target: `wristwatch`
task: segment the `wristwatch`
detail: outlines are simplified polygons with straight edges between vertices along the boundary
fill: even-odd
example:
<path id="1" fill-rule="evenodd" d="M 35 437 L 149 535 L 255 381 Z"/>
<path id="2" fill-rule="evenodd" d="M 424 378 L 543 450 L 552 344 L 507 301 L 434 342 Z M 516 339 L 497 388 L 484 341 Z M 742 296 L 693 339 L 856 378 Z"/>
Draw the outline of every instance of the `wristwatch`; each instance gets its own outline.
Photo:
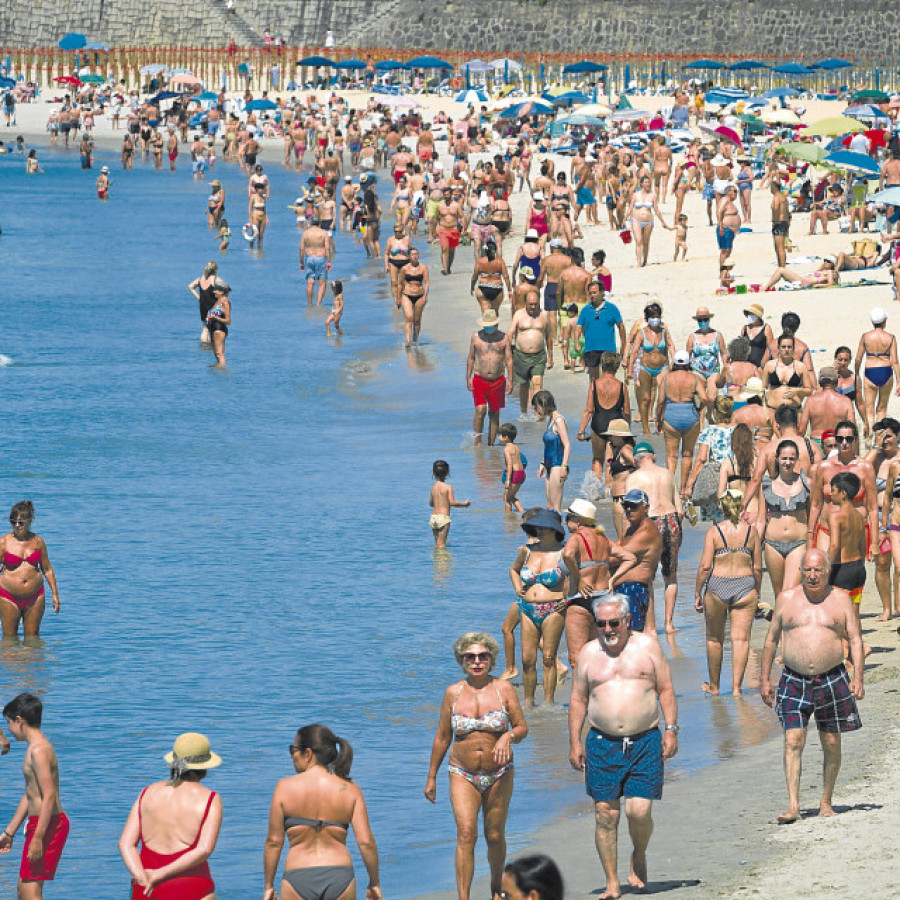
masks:
<path id="1" fill-rule="evenodd" d="M 676 736 L 680 733 L 680 728 L 678 724 L 667 724 L 664 730 L 673 732 Z"/>

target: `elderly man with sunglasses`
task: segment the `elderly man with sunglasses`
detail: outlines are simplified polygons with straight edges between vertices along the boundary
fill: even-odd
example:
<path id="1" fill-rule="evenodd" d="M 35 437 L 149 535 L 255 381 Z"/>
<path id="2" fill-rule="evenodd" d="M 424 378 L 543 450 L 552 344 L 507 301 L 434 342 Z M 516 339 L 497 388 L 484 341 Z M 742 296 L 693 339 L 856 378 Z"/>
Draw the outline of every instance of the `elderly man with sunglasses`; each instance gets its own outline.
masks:
<path id="1" fill-rule="evenodd" d="M 617 839 L 622 796 L 633 846 L 628 884 L 638 891 L 645 890 L 648 882 L 646 852 L 653 829 L 651 802 L 662 798 L 663 761 L 676 755 L 678 746 L 677 704 L 670 673 L 655 636 L 631 631 L 628 597 L 608 593 L 595 598 L 593 609 L 600 637 L 587 643 L 579 654 L 569 708 L 570 763 L 577 771 L 584 771 L 587 791 L 595 803 L 595 841 L 607 881 L 601 898 L 618 898 L 621 892 L 617 871 Z M 590 727 L 583 747 L 580 739 L 586 718 Z M 659 730 L 660 709 L 665 721 L 664 733 Z"/>

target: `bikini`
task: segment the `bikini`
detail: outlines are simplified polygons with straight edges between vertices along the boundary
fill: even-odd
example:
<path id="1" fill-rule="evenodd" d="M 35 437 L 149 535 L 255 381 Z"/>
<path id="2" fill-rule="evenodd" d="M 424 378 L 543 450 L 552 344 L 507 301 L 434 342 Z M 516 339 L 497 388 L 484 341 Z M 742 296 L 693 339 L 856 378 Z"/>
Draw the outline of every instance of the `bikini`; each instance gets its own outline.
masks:
<path id="1" fill-rule="evenodd" d="M 769 375 L 769 387 L 773 389 L 781 387 L 798 387 L 802 386 L 802 377 L 797 373 L 792 364 L 792 376 L 784 383 L 777 374 L 777 366 Z"/>
<path id="2" fill-rule="evenodd" d="M 853 402 L 855 403 L 857 394 L 857 387 L 856 376 L 852 373 L 847 377 L 851 378 L 849 384 L 841 385 L 839 375 L 839 380 L 835 390 L 840 394 L 847 397 Z"/>
<path id="3" fill-rule="evenodd" d="M 893 370 L 891 366 L 866 367 L 864 371 L 865 378 L 877 387 L 884 386 L 892 378 Z M 875 357 L 890 359 L 890 351 L 893 346 L 894 340 L 894 336 L 892 335 L 890 344 L 885 352 L 875 353 L 869 351 L 863 341 L 863 347 L 868 358 Z"/>
<path id="4" fill-rule="evenodd" d="M 645 208 L 650 210 L 652 212 L 654 205 L 652 201 L 639 202 L 635 200 L 633 204 L 633 209 Z M 653 224 L 652 215 L 651 213 L 651 219 L 646 222 L 634 219 L 633 220 L 643 229 Z"/>
<path id="5" fill-rule="evenodd" d="M 587 560 L 579 562 L 579 571 L 595 568 L 605 568 L 609 566 L 608 560 L 594 560 L 591 551 L 589 543 L 584 535 L 580 531 L 575 533 L 583 542 Z M 569 600 L 569 605 L 581 607 L 593 615 L 592 602 L 596 593 L 589 598 L 585 598 L 579 593 Z"/>
<path id="6" fill-rule="evenodd" d="M 208 862 L 205 861 L 157 884 L 152 889 L 151 896 L 145 893 L 143 887 L 136 883 L 132 884 L 132 900 L 163 900 L 200 900 L 215 892 L 215 885 L 212 879 Z M 216 793 L 211 792 L 194 840 L 188 848 L 172 853 L 164 854 L 154 851 L 147 846 L 142 834 L 141 813 L 141 806 L 144 795 L 149 788 L 144 788 L 138 801 L 138 816 L 141 842 L 140 859 L 144 869 L 157 870 L 173 863 L 196 848 Z"/>
<path id="7" fill-rule="evenodd" d="M 39 566 L 42 554 L 40 550 L 36 550 L 24 557 L 4 551 L 2 563 L 4 569 L 15 570 L 25 561 L 36 568 Z M 45 595 L 43 580 L 40 587 L 34 594 L 23 597 L 15 597 L 0 586 L 0 597 L 7 600 L 17 606 L 20 611 L 24 612 Z"/>
<path id="8" fill-rule="evenodd" d="M 451 726 L 455 740 L 459 740 L 473 733 L 480 732 L 500 735 L 505 733 L 511 729 L 511 719 L 500 695 L 499 689 L 494 680 L 494 686 L 501 704 L 499 709 L 489 711 L 478 717 L 470 717 L 455 712 L 456 705 L 465 685 L 461 687 L 455 698 L 451 712 Z M 448 765 L 448 772 L 462 777 L 476 788 L 480 793 L 484 793 L 513 768 L 513 760 L 509 761 L 492 772 L 470 772 L 452 761 Z"/>
<path id="9" fill-rule="evenodd" d="M 347 889 L 355 877 L 353 867 L 349 866 L 315 866 L 283 871 L 283 878 L 303 900 L 337 900 Z M 285 816 L 283 821 L 285 831 L 292 827 L 301 826 L 312 827 L 317 833 L 326 827 L 334 827 L 349 830 L 349 823 L 296 816 Z"/>
<path id="10" fill-rule="evenodd" d="M 532 549 L 527 547 L 525 561 L 519 572 L 520 579 L 526 589 L 538 584 L 549 590 L 558 589 L 569 574 L 562 560 L 562 551 L 558 553 L 555 566 L 543 572 L 538 573 L 528 567 L 527 563 Z M 557 604 L 557 600 L 530 602 L 519 596 L 516 601 L 521 613 L 526 616 L 540 629 L 544 620 L 553 612 Z"/>
<path id="11" fill-rule="evenodd" d="M 752 575 L 727 577 L 710 574 L 706 584 L 706 589 L 712 592 L 729 607 L 746 596 L 756 587 L 756 578 Z M 739 547 L 733 547 L 729 546 L 720 526 L 716 522 L 715 527 L 723 541 L 724 547 L 715 550 L 714 556 L 718 558 L 733 553 L 744 553 L 752 560 L 753 552 L 747 545 L 752 527 L 748 525 L 743 545 Z"/>
<path id="12" fill-rule="evenodd" d="M 665 334 L 664 330 L 660 332 L 660 340 L 657 344 L 652 343 L 647 339 L 646 332 L 642 328 L 642 333 L 644 337 L 642 348 L 644 354 L 655 351 L 665 353 L 666 349 Z M 668 367 L 665 365 L 655 368 L 648 367 L 641 362 L 641 369 L 653 377 L 657 376 Z"/>
<path id="13" fill-rule="evenodd" d="M 805 474 L 801 472 L 799 476 L 802 484 L 802 490 L 789 498 L 784 497 L 775 493 L 772 486 L 773 480 L 770 475 L 764 474 L 762 481 L 763 494 L 767 509 L 767 513 L 775 511 L 782 513 L 791 513 L 807 506 L 810 496 L 808 481 Z M 771 548 L 785 559 L 795 550 L 805 545 L 806 541 L 802 539 L 789 541 L 783 541 L 766 538 L 763 543 Z"/>

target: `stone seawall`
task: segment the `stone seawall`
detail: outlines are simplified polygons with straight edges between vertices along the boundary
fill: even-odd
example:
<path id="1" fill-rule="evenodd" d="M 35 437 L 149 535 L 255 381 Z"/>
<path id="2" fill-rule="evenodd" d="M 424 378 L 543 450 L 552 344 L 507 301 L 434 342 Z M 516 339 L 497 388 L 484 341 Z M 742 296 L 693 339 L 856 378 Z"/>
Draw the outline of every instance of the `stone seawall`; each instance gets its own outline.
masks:
<path id="1" fill-rule="evenodd" d="M 491 4 L 480 0 L 234 0 L 234 12 L 228 12 L 224 0 L 157 0 L 149 3 L 136 0 L 3 0 L 0 16 L 0 46 L 53 46 L 64 33 L 75 30 L 115 46 L 223 46 L 232 39 L 241 46 L 260 42 L 265 28 L 293 45 L 322 46 L 327 29 L 334 31 L 339 46 L 415 47 L 489 54 L 531 52 L 690 54 L 775 55 L 789 59 L 804 56 L 898 55 L 895 35 L 900 31 L 900 5 L 890 0 L 794 0 L 789 5 L 768 0 L 511 0 Z"/>

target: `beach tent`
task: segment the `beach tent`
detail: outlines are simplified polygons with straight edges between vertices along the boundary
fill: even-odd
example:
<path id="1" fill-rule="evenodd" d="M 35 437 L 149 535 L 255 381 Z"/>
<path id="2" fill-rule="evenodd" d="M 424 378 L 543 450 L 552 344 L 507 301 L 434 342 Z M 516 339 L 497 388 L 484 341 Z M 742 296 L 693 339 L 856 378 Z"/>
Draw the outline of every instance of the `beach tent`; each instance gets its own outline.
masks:
<path id="1" fill-rule="evenodd" d="M 589 60 L 585 60 L 576 63 L 570 64 L 564 67 L 563 74 L 585 74 L 602 72 L 606 70 L 607 66 Z"/>
<path id="2" fill-rule="evenodd" d="M 422 56 L 407 61 L 408 68 L 453 70 L 453 65 L 445 61 L 433 56 Z"/>
<path id="3" fill-rule="evenodd" d="M 332 67 L 335 65 L 334 61 L 322 56 L 310 56 L 299 61 L 294 65 L 298 66 L 315 67 Z"/>

